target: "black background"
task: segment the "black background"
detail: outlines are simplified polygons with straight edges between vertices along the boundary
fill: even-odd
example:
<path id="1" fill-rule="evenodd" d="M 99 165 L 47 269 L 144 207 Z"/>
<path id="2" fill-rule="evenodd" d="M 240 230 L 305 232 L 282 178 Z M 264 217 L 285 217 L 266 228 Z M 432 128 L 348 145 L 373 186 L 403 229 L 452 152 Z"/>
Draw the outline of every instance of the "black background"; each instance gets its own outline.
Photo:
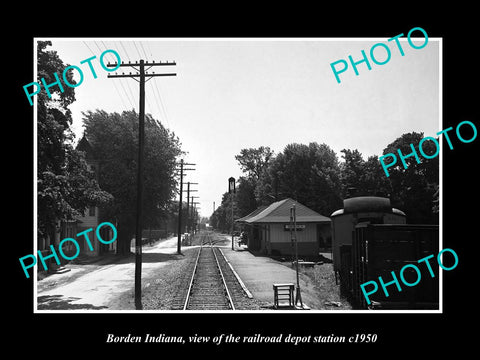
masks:
<path id="1" fill-rule="evenodd" d="M 185 3 L 181 10 L 168 8 L 163 4 L 107 4 L 107 11 L 100 11 L 96 4 L 65 3 L 61 6 L 45 5 L 11 11 L 18 18 L 15 24 L 3 24 L 4 31 L 3 70 L 8 80 L 3 93 L 5 112 L 3 137 L 4 157 L 3 167 L 4 189 L 3 279 L 5 288 L 2 293 L 4 311 L 3 326 L 8 334 L 6 346 L 26 355 L 39 356 L 104 355 L 129 354 L 127 350 L 139 350 L 136 356 L 176 357 L 185 350 L 193 350 L 197 355 L 218 352 L 224 355 L 254 356 L 259 349 L 267 357 L 271 351 L 282 351 L 283 357 L 306 351 L 319 358 L 330 352 L 339 356 L 346 354 L 384 357 L 441 354 L 450 349 L 462 355 L 475 345 L 475 333 L 479 332 L 473 315 L 477 312 L 478 212 L 478 137 L 473 143 L 456 145 L 454 151 L 444 147 L 443 182 L 443 248 L 453 248 L 459 257 L 458 267 L 443 274 L 444 314 L 240 314 L 33 314 L 33 281 L 25 278 L 17 258 L 33 252 L 33 112 L 25 98 L 23 86 L 33 80 L 33 37 L 40 37 L 376 37 L 392 37 L 416 27 L 424 28 L 430 37 L 443 37 L 443 129 L 465 120 L 473 121 L 480 130 L 478 103 L 478 42 L 473 20 L 474 8 L 431 8 L 421 12 L 417 4 L 400 4 L 387 8 L 363 2 L 352 4 L 340 3 L 328 8 L 318 2 L 310 5 L 276 3 L 270 7 L 240 3 L 224 4 L 208 8 L 204 3 L 194 8 Z M 108 332 L 120 336 L 153 334 L 214 336 L 220 334 L 277 336 L 281 333 L 309 336 L 333 334 L 346 337 L 360 333 L 378 334 L 376 344 L 333 344 L 273 345 L 227 344 L 221 345 L 105 344 Z"/>

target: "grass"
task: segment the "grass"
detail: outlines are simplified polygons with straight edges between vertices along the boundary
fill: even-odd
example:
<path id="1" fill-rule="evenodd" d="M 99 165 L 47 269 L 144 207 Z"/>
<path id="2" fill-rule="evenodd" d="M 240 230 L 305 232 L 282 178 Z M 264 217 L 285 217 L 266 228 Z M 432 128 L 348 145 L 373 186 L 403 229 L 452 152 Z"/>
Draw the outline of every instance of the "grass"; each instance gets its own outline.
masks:
<path id="1" fill-rule="evenodd" d="M 319 309 L 346 310 L 352 309 L 352 307 L 346 299 L 340 296 L 340 285 L 335 283 L 335 276 L 332 263 L 325 263 L 323 264 L 308 268 L 304 267 L 300 267 L 300 273 L 303 279 L 310 283 L 309 285 L 313 286 L 319 295 L 318 294 Z"/>

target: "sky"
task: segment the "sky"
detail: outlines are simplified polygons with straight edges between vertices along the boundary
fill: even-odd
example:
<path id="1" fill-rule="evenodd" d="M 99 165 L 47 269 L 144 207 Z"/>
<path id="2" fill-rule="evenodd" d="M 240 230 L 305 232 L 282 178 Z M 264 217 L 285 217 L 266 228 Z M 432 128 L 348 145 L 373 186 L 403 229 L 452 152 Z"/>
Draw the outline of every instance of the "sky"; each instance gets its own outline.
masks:
<path id="1" fill-rule="evenodd" d="M 99 109 L 109 112 L 119 112 L 134 109 L 138 112 L 138 82 L 130 78 L 107 78 L 108 73 L 99 64 L 100 55 L 107 49 L 115 50 L 123 61 L 175 61 L 177 66 L 164 66 L 150 69 L 156 72 L 174 72 L 177 76 L 151 78 L 146 84 L 146 111 L 177 135 L 186 153 L 185 162 L 194 163 L 195 171 L 189 171 L 184 181 L 199 183 L 190 187 L 196 189 L 201 216 L 211 216 L 214 202 L 219 207 L 223 193 L 228 190 L 228 178 L 243 175 L 235 158 L 241 149 L 268 146 L 278 154 L 287 144 L 316 142 L 328 144 L 341 160 L 341 149 L 358 149 L 364 156 L 381 155 L 386 146 L 404 133 L 415 131 L 433 137 L 441 128 L 441 39 L 429 38 L 426 47 L 415 49 L 409 45 L 406 38 L 399 39 L 404 52 L 402 57 L 394 42 L 388 42 L 386 38 L 351 39 L 335 38 L 202 38 L 36 38 L 52 41 L 52 46 L 46 49 L 57 51 L 64 63 L 79 66 L 84 74 L 84 81 L 75 89 L 76 101 L 70 105 L 73 118 L 73 129 L 78 139 L 83 135 L 82 112 Z M 355 75 L 352 65 L 340 75 L 341 83 L 337 83 L 330 64 L 341 59 L 348 61 L 349 54 L 356 62 L 361 59 L 361 50 L 365 51 L 372 66 L 369 71 L 365 63 L 358 65 L 359 76 Z M 384 65 L 376 65 L 370 58 L 370 48 L 379 41 L 388 44 L 392 58 Z M 386 60 L 386 51 L 381 46 L 376 48 L 374 55 L 379 62 Z M 86 63 L 80 62 L 95 55 L 92 63 L 98 76 L 94 78 Z M 412 40 L 418 47 L 425 42 L 422 37 Z M 121 67 L 115 73 L 136 71 L 127 67 Z M 107 53 L 105 60 L 115 62 L 115 56 Z"/>

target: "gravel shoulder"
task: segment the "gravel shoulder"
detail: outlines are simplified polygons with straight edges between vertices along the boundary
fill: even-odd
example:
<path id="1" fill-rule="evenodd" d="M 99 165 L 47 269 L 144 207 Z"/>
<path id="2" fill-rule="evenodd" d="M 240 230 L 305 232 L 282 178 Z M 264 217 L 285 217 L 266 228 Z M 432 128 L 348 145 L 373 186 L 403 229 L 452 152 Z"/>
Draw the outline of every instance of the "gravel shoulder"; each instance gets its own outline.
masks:
<path id="1" fill-rule="evenodd" d="M 198 247 L 182 248 L 183 255 L 176 255 L 175 260 L 170 261 L 168 265 L 164 267 L 159 271 L 154 273 L 149 277 L 144 279 L 144 289 L 142 292 L 142 302 L 144 310 L 182 310 L 185 290 L 188 287 L 198 251 Z"/>

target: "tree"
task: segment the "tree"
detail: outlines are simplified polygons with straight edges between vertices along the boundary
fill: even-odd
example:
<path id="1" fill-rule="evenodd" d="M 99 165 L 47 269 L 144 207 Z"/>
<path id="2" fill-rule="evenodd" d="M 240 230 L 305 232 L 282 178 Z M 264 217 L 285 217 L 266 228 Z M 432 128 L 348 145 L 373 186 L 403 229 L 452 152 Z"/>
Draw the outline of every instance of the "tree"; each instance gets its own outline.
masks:
<path id="1" fill-rule="evenodd" d="M 258 181 L 264 170 L 269 163 L 269 162 L 274 155 L 274 152 L 268 147 L 261 146 L 258 148 L 254 148 L 242 149 L 239 155 L 235 155 L 235 159 L 239 162 L 241 170 L 245 173 L 247 178 L 253 180 L 254 182 Z"/>
<path id="2" fill-rule="evenodd" d="M 99 160 L 99 182 L 101 187 L 114 195 L 114 201 L 102 209 L 101 217 L 105 219 L 117 219 L 118 242 L 117 252 L 122 255 L 130 252 L 130 242 L 135 232 L 136 188 L 137 161 L 138 151 L 138 114 L 133 111 L 126 111 L 121 114 L 98 110 L 83 113 L 84 119 L 85 133 L 91 144 L 95 158 Z M 158 226 L 165 221 L 167 205 L 174 195 L 177 183 L 175 170 L 177 157 L 182 154 L 178 138 L 148 114 L 145 117 L 144 177 L 143 224 L 145 228 Z"/>
<path id="3" fill-rule="evenodd" d="M 389 181 L 386 177 L 380 163 L 378 156 L 374 155 L 367 158 L 367 160 L 364 164 L 363 183 L 364 188 L 363 189 L 365 195 L 384 197 L 390 197 L 391 191 L 391 186 Z"/>
<path id="4" fill-rule="evenodd" d="M 432 159 L 422 158 L 419 156 L 421 162 L 418 164 L 414 156 L 405 159 L 407 166 L 406 170 L 399 159 L 396 165 L 389 168 L 390 175 L 388 178 L 391 189 L 391 197 L 392 205 L 406 212 L 408 223 L 438 223 L 438 213 L 435 213 L 434 208 L 436 199 L 435 195 L 439 182 L 439 165 L 438 156 Z M 423 138 L 423 133 L 407 133 L 402 135 L 386 147 L 383 152 L 384 155 L 388 153 L 398 154 L 397 150 L 399 150 L 405 155 L 412 153 L 411 144 L 417 148 L 419 143 Z M 436 147 L 429 141 L 425 141 L 422 146 L 425 153 L 431 155 L 435 153 Z"/>
<path id="5" fill-rule="evenodd" d="M 39 238 L 44 237 L 55 239 L 56 225 L 59 220 L 70 220 L 82 214 L 88 207 L 102 204 L 112 200 L 111 195 L 100 189 L 92 172 L 88 170 L 83 154 L 73 148 L 74 135 L 70 128 L 72 121 L 71 112 L 68 107 L 75 99 L 74 88 L 65 85 L 62 75 L 60 77 L 65 91 L 61 92 L 58 86 L 52 86 L 49 90 L 52 95 L 50 99 L 44 90 L 37 95 L 37 199 L 38 233 Z M 47 46 L 51 46 L 51 42 L 45 41 L 38 41 L 37 54 L 38 83 L 42 77 L 48 83 L 54 83 L 54 73 L 62 73 L 68 65 L 64 64 L 55 51 L 46 51 Z M 65 75 L 70 84 L 75 84 L 70 70 Z"/>
<path id="6" fill-rule="evenodd" d="M 238 216 L 242 217 L 254 211 L 257 207 L 257 202 L 255 196 L 255 191 L 256 183 L 253 179 L 245 177 L 240 177 L 238 180 L 238 186 L 236 190 L 236 197 L 235 195 L 236 206 L 238 209 Z"/>
<path id="7" fill-rule="evenodd" d="M 308 145 L 295 143 L 287 145 L 282 153 L 278 154 L 271 162 L 260 178 L 256 191 L 257 198 L 260 203 L 267 205 L 274 201 L 280 200 L 287 197 L 294 199 L 320 213 L 329 214 L 341 205 L 340 194 L 340 170 L 336 153 L 327 145 L 313 142 Z"/>
<path id="8" fill-rule="evenodd" d="M 257 203 L 255 195 L 255 191 L 259 179 L 264 171 L 268 166 L 270 161 L 274 155 L 274 152 L 268 147 L 261 146 L 258 148 L 246 148 L 241 150 L 239 155 L 236 155 L 235 158 L 238 162 L 242 171 L 245 175 L 238 179 L 239 186 L 238 186 L 236 198 L 236 205 L 238 208 L 238 215 L 241 217 L 246 215 L 257 208 Z"/>
<path id="9" fill-rule="evenodd" d="M 357 196 L 377 196 L 388 197 L 390 192 L 390 185 L 382 170 L 377 156 L 371 156 L 365 161 L 360 153 L 356 148 L 355 150 L 341 149 L 343 161 L 340 165 L 341 173 L 342 197 L 347 198 Z"/>
<path id="10" fill-rule="evenodd" d="M 216 209 L 210 218 L 210 222 L 213 227 L 218 230 L 222 232 L 230 232 L 232 224 L 232 197 L 230 193 L 227 192 L 223 194 L 222 199 L 221 205 Z M 234 204 L 233 205 L 233 218 L 235 219 L 240 217 L 238 212 L 237 201 L 236 199 L 238 194 L 235 194 L 233 197 Z"/>
<path id="11" fill-rule="evenodd" d="M 361 153 L 356 149 L 354 150 L 342 149 L 341 151 L 344 162 L 340 164 L 341 173 L 342 193 L 343 198 L 349 197 L 353 194 L 357 195 L 364 193 L 364 183 L 363 178 L 365 170 L 365 161 L 364 161 Z"/>

